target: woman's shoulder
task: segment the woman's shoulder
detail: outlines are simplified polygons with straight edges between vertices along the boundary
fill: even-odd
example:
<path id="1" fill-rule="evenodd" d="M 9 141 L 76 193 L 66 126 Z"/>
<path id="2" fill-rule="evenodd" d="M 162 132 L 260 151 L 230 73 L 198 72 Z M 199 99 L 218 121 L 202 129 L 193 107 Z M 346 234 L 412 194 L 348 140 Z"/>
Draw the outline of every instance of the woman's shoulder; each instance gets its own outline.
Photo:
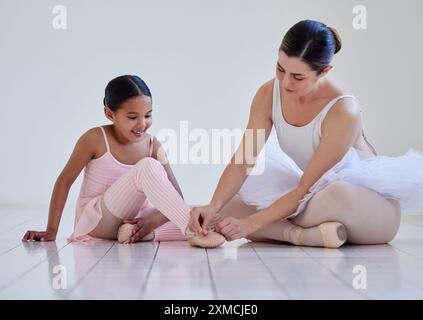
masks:
<path id="1" fill-rule="evenodd" d="M 256 96 L 260 96 L 264 98 L 267 97 L 272 97 L 275 78 L 271 78 L 273 79 L 267 81 L 261 85 L 257 91 L 257 92 Z"/>
<path id="2" fill-rule="evenodd" d="M 330 97 L 333 99 L 334 99 L 341 96 L 353 96 L 355 97 L 352 91 L 345 88 L 337 84 L 330 80 L 328 80 L 326 86 L 325 90 L 327 93 L 328 97 Z"/>
<path id="3" fill-rule="evenodd" d="M 273 99 L 273 91 L 274 81 L 275 79 L 273 78 L 260 86 L 255 95 L 253 101 L 253 106 L 262 110 L 271 110 L 271 106 Z"/>
<path id="4" fill-rule="evenodd" d="M 357 123 L 360 122 L 360 108 L 358 103 L 355 98 L 348 97 L 348 98 L 337 99 L 333 105 L 328 112 L 324 122 L 332 122 L 341 123 L 340 121 L 343 119 L 350 119 L 347 121 L 352 121 Z M 348 92 L 338 92 L 335 96 L 334 94 L 334 99 L 338 98 L 341 96 L 353 96 Z"/>
<path id="5" fill-rule="evenodd" d="M 335 101 L 332 107 L 328 114 L 341 114 L 351 112 L 356 113 L 354 112 L 359 112 L 360 109 L 358 103 L 357 99 L 351 90 L 346 89 L 332 82 L 328 82 L 327 87 L 327 93 L 328 101 Z"/>

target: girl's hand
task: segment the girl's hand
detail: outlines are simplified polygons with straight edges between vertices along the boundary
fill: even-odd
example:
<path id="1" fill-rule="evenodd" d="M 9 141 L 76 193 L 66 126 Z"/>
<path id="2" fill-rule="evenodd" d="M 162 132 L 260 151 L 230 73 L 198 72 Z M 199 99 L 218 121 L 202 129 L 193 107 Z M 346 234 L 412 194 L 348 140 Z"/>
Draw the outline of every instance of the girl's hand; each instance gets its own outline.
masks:
<path id="1" fill-rule="evenodd" d="M 216 218 L 217 211 L 211 204 L 206 206 L 196 207 L 192 208 L 190 220 L 188 224 L 188 227 L 190 230 L 199 234 L 206 235 L 210 222 Z"/>
<path id="2" fill-rule="evenodd" d="M 22 239 L 22 241 L 55 241 L 56 239 L 57 232 L 49 230 L 45 231 L 34 231 L 31 230 L 27 231 Z"/>
<path id="3" fill-rule="evenodd" d="M 134 228 L 133 228 L 131 237 L 124 243 L 132 243 L 137 242 L 141 240 L 150 233 L 163 224 L 169 221 L 163 214 L 158 211 L 153 212 L 145 215 L 139 218 L 135 219 L 126 219 L 122 222 L 127 223 L 134 224 Z"/>
<path id="4" fill-rule="evenodd" d="M 255 231 L 246 219 L 237 219 L 233 217 L 227 217 L 217 224 L 216 231 L 220 233 L 225 236 L 226 240 L 231 241 L 238 239 L 243 238 Z"/>

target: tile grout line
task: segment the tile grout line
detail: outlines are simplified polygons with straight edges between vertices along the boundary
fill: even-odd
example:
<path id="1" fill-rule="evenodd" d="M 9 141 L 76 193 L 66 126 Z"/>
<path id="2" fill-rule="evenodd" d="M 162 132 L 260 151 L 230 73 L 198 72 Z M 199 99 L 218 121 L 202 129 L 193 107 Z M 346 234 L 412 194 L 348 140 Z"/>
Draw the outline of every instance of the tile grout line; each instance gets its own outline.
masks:
<path id="1" fill-rule="evenodd" d="M 418 260 L 423 260 L 423 258 L 416 256 L 392 244 L 390 244 L 394 249 L 401 252 L 406 255 Z"/>
<path id="2" fill-rule="evenodd" d="M 66 299 L 69 299 L 69 296 L 77 287 L 92 271 L 97 265 L 107 254 L 112 248 L 116 243 L 116 241 L 113 242 L 113 243 L 101 257 L 96 261 L 92 267 L 90 267 L 86 274 L 81 277 L 64 295 L 65 300 Z"/>
<path id="3" fill-rule="evenodd" d="M 357 251 L 359 250 L 353 249 L 360 257 L 372 264 L 375 265 L 382 270 L 385 270 L 382 265 L 373 261 L 371 261 L 369 257 L 364 256 Z M 423 286 L 417 283 L 413 282 L 408 278 L 404 278 L 406 282 L 410 283 L 411 285 L 421 289 L 423 289 Z M 390 244 L 389 245 L 395 250 L 399 251 L 408 256 L 410 255 L 406 252 L 404 252 L 395 247 Z M 420 260 L 419 258 L 413 256 L 409 256 L 415 259 Z"/>
<path id="4" fill-rule="evenodd" d="M 44 212 L 36 214 L 36 215 L 25 218 L 25 221 L 22 222 L 17 224 L 6 230 L 1 230 L 2 235 L 14 230 L 15 229 L 24 224 L 28 222 L 36 219 L 45 214 Z"/>
<path id="5" fill-rule="evenodd" d="M 22 246 L 22 243 L 18 243 L 20 244 L 17 244 L 11 248 L 7 249 L 4 251 L 0 252 L 0 256 L 4 255 L 4 254 L 8 253 L 13 250 L 17 248 L 18 247 Z"/>
<path id="6" fill-rule="evenodd" d="M 286 289 L 282 282 L 278 280 L 278 279 L 271 269 L 270 268 L 264 261 L 261 257 L 260 255 L 255 248 L 250 242 L 249 244 L 250 246 L 260 261 L 264 266 L 271 276 L 282 290 L 288 297 L 290 299 L 294 299 L 294 298 L 289 292 L 287 288 Z"/>
<path id="7" fill-rule="evenodd" d="M 145 280 L 141 288 L 141 296 L 144 295 L 146 290 L 148 281 L 154 265 L 160 247 L 161 241 L 158 241 L 157 243 L 157 247 L 154 255 L 152 259 L 152 261 L 145 277 Z"/>
<path id="8" fill-rule="evenodd" d="M 346 288 L 351 289 L 350 285 L 347 281 L 340 277 L 334 272 L 329 268 L 327 267 L 306 251 L 301 247 L 300 247 L 303 252 L 307 255 L 314 261 L 321 266 L 327 271 L 331 274 L 343 284 Z M 373 300 L 371 297 L 359 291 L 358 293 L 368 299 Z M 352 291 L 355 292 L 357 291 Z"/>
<path id="9" fill-rule="evenodd" d="M 23 241 L 22 240 L 18 240 L 21 242 L 18 244 L 17 244 L 11 248 L 7 249 L 4 251 L 0 252 L 0 256 L 1 256 L 21 246 Z M 28 220 L 27 220 L 24 222 L 23 222 L 17 226 L 16 227 L 17 227 L 30 221 L 34 219 L 32 218 Z M 63 221 L 67 221 L 72 215 L 66 215 L 68 216 L 64 217 Z M 11 228 L 10 230 L 6 232 L 8 232 L 12 230 Z M 3 240 L 5 239 L 0 239 L 0 241 Z M 16 228 L 14 227 L 13 227 L 14 230 Z"/>
<path id="10" fill-rule="evenodd" d="M 208 253 L 208 249 L 206 247 L 205 249 L 206 257 L 207 259 L 209 272 L 209 276 L 211 281 L 212 289 L 213 296 L 216 301 L 218 298 L 218 294 L 216 284 L 214 279 L 213 272 L 211 267 L 210 258 Z"/>
<path id="11" fill-rule="evenodd" d="M 13 282 L 29 273 L 42 264 L 47 261 L 53 256 L 58 254 L 60 250 L 61 250 L 70 244 L 70 242 L 67 243 L 59 249 L 56 252 L 52 253 L 42 260 L 31 267 L 27 270 L 20 274 L 19 276 L 12 279 L 5 283 L 4 285 L 0 286 L 0 292 L 2 291 L 11 285 Z"/>
<path id="12" fill-rule="evenodd" d="M 34 220 L 42 215 L 44 215 L 44 213 L 40 214 L 38 214 L 29 218 L 28 218 L 24 221 L 15 225 L 9 229 L 4 231 L 1 231 L 2 236 L 2 240 L 5 234 L 7 237 L 7 233 L 8 233 L 29 222 Z M 73 214 L 69 214 L 67 215 L 62 217 L 63 221 L 68 220 L 71 216 L 72 218 Z"/>

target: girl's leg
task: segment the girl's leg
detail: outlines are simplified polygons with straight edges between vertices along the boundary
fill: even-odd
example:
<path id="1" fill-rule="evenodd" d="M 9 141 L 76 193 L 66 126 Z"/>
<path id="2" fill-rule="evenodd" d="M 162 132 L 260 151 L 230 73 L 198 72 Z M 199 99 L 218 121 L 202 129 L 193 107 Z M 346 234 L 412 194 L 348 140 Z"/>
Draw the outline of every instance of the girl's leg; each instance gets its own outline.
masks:
<path id="1" fill-rule="evenodd" d="M 103 213 L 102 218 L 96 228 L 89 234 L 97 238 L 113 240 L 117 240 L 118 231 L 121 226 L 124 220 L 116 217 L 109 212 L 107 208 L 105 208 L 103 203 L 102 211 Z M 149 234 L 145 236 L 142 240 L 145 241 L 182 241 L 187 240 L 187 236 L 181 233 L 180 229 L 176 226 L 173 222 L 169 221 L 157 228 Z M 140 212 L 136 217 L 130 217 L 132 218 L 141 217 L 145 213 L 151 210 L 159 211 L 154 207 L 150 207 L 145 210 Z"/>
<path id="2" fill-rule="evenodd" d="M 285 219 L 274 223 L 262 229 L 257 231 L 246 238 L 255 241 L 266 241 L 273 240 L 287 242 L 297 245 L 310 246 L 324 246 L 322 233 L 317 224 L 306 228 L 294 224 L 289 220 Z M 225 217 L 230 216 L 237 218 L 244 218 L 258 211 L 255 207 L 246 205 L 237 194 L 221 211 L 220 214 Z M 329 230 L 328 233 L 336 232 L 336 230 Z"/>
<path id="3" fill-rule="evenodd" d="M 107 189 L 102 198 L 102 210 L 105 222 L 109 213 L 118 219 L 130 219 L 135 217 L 147 198 L 148 198 L 152 205 L 176 225 L 181 234 L 185 234 L 190 216 L 190 208 L 175 189 L 169 180 L 163 166 L 155 159 L 149 157 L 141 160 L 134 166 L 134 168 L 120 178 L 111 186 Z M 101 228 L 101 220 L 100 223 L 92 233 L 96 235 L 97 229 Z M 207 246 L 207 243 L 200 244 Z"/>
<path id="4" fill-rule="evenodd" d="M 97 238 L 103 239 L 116 240 L 119 227 L 123 224 L 123 219 L 117 217 L 113 215 L 105 208 L 103 198 L 101 198 L 101 204 L 102 217 L 95 229 L 90 232 L 90 235 Z"/>
<path id="5" fill-rule="evenodd" d="M 348 242 L 355 244 L 380 244 L 389 242 L 394 238 L 398 230 L 400 223 L 400 207 L 397 201 L 385 199 L 377 193 L 370 190 L 341 181 L 333 182 L 333 183 L 318 193 L 312 198 L 304 212 L 295 217 L 292 222 L 302 227 L 307 228 L 329 221 L 336 221 L 342 223 L 346 228 Z"/>
<path id="6" fill-rule="evenodd" d="M 90 235 L 99 238 L 103 239 L 116 240 L 118 237 L 118 229 L 122 226 L 123 222 L 123 218 L 119 218 L 113 215 L 105 206 L 103 196 L 100 201 L 102 217 L 95 229 L 90 232 Z M 128 217 L 128 219 L 137 218 L 149 213 L 151 210 L 155 210 L 155 208 L 149 207 L 147 208 L 142 208 L 138 211 L 136 215 Z M 154 232 L 152 232 L 146 236 L 141 240 L 149 241 L 154 239 Z"/>
<path id="7" fill-rule="evenodd" d="M 169 221 L 154 230 L 154 240 L 157 241 L 185 241 L 187 240 L 187 236 L 180 231 L 179 229 L 173 222 Z"/>
<path id="8" fill-rule="evenodd" d="M 151 204 L 166 216 L 170 220 L 176 224 L 182 233 L 184 233 L 189 219 L 190 207 L 186 204 L 170 182 L 162 165 L 155 159 L 149 157 L 141 160 L 137 163 L 133 169 L 120 178 L 104 193 L 103 198 L 104 207 L 114 216 L 123 219 L 129 219 L 135 216 L 148 197 Z"/>

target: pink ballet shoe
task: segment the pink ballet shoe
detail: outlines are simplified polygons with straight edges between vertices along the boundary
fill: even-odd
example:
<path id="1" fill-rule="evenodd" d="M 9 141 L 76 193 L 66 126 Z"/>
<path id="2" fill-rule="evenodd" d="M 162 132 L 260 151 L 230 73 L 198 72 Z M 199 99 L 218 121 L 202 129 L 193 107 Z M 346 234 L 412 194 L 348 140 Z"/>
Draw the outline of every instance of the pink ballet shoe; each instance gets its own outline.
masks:
<path id="1" fill-rule="evenodd" d="M 338 248 L 346 242 L 347 238 L 347 234 L 346 229 L 344 225 L 338 222 L 327 222 L 319 225 L 318 227 L 322 236 L 323 242 L 324 247 L 329 248 Z"/>
<path id="2" fill-rule="evenodd" d="M 191 246 L 196 247 L 194 246 L 205 248 L 215 248 L 221 246 L 226 240 L 224 236 L 216 232 L 212 231 L 207 232 L 207 235 L 203 236 L 199 235 L 188 229 L 187 229 L 185 233 L 187 237 L 188 242 Z"/>
<path id="3" fill-rule="evenodd" d="M 123 243 L 129 239 L 131 237 L 133 228 L 135 226 L 132 224 L 126 223 L 124 224 L 123 224 L 119 227 L 117 237 L 119 243 Z"/>
<path id="4" fill-rule="evenodd" d="M 135 225 L 127 223 L 125 223 L 120 226 L 118 230 L 118 236 L 117 234 L 118 242 L 121 243 L 125 243 L 132 235 L 132 231 Z M 145 236 L 140 240 L 138 241 L 150 241 L 154 240 L 154 232 L 151 232 Z"/>

